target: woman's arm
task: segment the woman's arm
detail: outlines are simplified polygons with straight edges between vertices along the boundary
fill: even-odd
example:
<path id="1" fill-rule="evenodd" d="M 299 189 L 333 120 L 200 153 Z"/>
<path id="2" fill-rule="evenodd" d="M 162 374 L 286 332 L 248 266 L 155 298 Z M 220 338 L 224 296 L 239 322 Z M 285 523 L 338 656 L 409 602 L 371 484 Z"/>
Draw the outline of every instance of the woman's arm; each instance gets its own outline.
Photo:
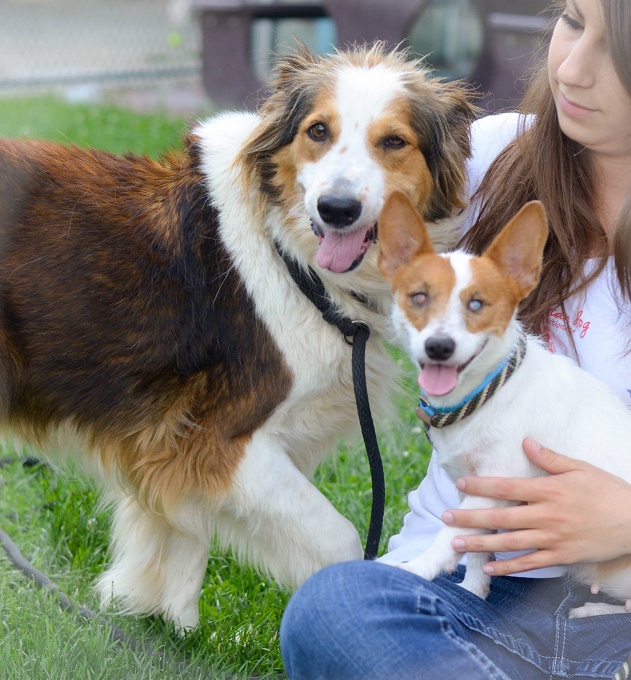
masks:
<path id="1" fill-rule="evenodd" d="M 455 537 L 453 547 L 460 552 L 495 552 L 529 550 L 535 551 L 511 559 L 486 563 L 485 573 L 501 576 L 543 567 L 612 559 L 631 553 L 631 485 L 619 478 L 589 464 L 560 455 L 528 438 L 524 442 L 524 450 L 532 462 L 550 474 L 546 476 L 528 479 L 467 477 L 458 480 L 457 487 L 466 494 L 516 501 L 523 504 L 499 509 L 469 511 L 449 510 L 442 515 L 443 522 L 457 526 L 507 530 L 503 533 Z"/>

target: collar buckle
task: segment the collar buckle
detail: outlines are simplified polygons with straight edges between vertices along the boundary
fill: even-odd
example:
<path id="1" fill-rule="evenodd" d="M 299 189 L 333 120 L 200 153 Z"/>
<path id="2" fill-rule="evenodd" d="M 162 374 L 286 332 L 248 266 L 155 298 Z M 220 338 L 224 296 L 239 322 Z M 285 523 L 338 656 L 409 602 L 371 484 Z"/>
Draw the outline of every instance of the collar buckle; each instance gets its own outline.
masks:
<path id="1" fill-rule="evenodd" d="M 430 426 L 434 417 L 436 414 L 436 412 L 432 406 L 421 395 L 419 398 L 419 402 L 416 410 L 416 414 L 418 418 L 428 426 Z"/>

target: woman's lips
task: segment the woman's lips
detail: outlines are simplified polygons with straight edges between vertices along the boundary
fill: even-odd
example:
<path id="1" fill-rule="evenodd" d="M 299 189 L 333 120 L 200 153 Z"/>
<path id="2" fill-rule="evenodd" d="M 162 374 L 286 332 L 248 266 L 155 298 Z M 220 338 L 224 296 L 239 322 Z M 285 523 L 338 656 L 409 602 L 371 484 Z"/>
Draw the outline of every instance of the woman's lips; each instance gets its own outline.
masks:
<path id="1" fill-rule="evenodd" d="M 565 114 L 574 118 L 584 118 L 595 112 L 595 110 L 580 105 L 568 99 L 563 93 L 559 92 L 559 99 L 560 107 Z"/>

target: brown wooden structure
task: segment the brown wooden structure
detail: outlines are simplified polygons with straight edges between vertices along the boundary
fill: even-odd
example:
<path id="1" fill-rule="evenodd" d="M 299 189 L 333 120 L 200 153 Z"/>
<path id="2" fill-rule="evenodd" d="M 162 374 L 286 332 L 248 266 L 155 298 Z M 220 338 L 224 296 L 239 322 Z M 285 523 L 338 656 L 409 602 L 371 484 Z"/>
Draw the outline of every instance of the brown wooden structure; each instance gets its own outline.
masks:
<path id="1" fill-rule="evenodd" d="M 204 86 L 211 99 L 222 107 L 254 107 L 261 84 L 254 74 L 251 44 L 252 22 L 258 19 L 319 18 L 328 17 L 334 21 L 337 31 L 337 45 L 342 46 L 350 43 L 383 40 L 393 45 L 405 43 L 413 23 L 420 18 L 431 0 L 308 0 L 301 2 L 286 0 L 191 0 L 192 7 L 198 13 L 202 29 L 202 65 Z M 470 0 L 471 9 L 479 16 L 483 29 L 483 46 L 474 69 L 468 78 L 488 94 L 484 102 L 489 110 L 497 110 L 514 104 L 520 93 L 519 81 L 528 67 L 533 49 L 548 20 L 545 11 L 550 3 L 545 0 Z"/>

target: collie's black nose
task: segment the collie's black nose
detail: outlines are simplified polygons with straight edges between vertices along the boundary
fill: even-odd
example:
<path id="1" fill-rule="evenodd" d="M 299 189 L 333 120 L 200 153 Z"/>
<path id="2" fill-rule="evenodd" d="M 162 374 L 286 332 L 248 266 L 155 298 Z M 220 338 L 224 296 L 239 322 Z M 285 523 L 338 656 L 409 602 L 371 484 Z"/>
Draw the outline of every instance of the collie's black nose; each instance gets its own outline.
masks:
<path id="1" fill-rule="evenodd" d="M 447 336 L 432 336 L 425 341 L 425 350 L 429 359 L 433 361 L 443 361 L 449 359 L 454 353 L 456 344 L 454 340 Z"/>
<path id="2" fill-rule="evenodd" d="M 321 218 L 328 225 L 337 228 L 341 228 L 349 226 L 355 222 L 361 214 L 362 208 L 361 202 L 352 198 L 342 198 L 330 195 L 323 195 L 318 199 L 317 208 Z"/>

